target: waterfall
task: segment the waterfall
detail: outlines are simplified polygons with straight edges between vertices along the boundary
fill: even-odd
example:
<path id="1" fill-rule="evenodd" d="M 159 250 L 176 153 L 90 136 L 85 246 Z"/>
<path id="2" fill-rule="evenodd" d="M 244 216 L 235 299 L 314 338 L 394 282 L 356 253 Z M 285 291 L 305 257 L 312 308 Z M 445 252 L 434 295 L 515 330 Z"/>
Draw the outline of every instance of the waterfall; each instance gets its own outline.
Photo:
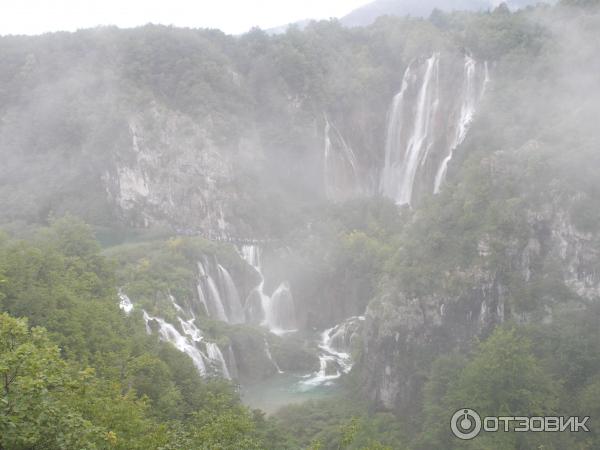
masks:
<path id="1" fill-rule="evenodd" d="M 354 152 L 337 128 L 330 122 L 326 114 L 324 114 L 325 127 L 324 128 L 324 152 L 323 159 L 325 192 L 328 198 L 334 199 L 347 197 L 356 192 L 360 192 L 360 182 L 357 159 Z"/>
<path id="2" fill-rule="evenodd" d="M 464 141 L 478 105 L 483 95 L 489 76 L 487 63 L 476 62 L 470 55 L 465 55 L 462 64 L 462 77 L 455 77 L 448 68 L 441 70 L 441 60 L 440 53 L 435 53 L 425 61 L 417 60 L 410 64 L 404 74 L 400 91 L 394 98 L 389 112 L 385 145 L 385 159 L 380 181 L 380 192 L 400 205 L 406 204 L 411 205 L 415 198 L 416 187 L 426 187 L 429 192 L 438 193 L 444 181 L 449 164 L 457 147 Z M 455 79 L 460 83 L 456 88 L 452 85 Z M 442 76 L 446 77 L 443 83 L 439 80 Z M 445 86 L 444 92 L 440 88 L 441 84 Z"/>
<path id="3" fill-rule="evenodd" d="M 230 274 L 225 267 L 224 267 L 215 260 L 212 262 L 205 257 L 197 263 L 199 278 L 197 285 L 198 298 L 200 302 L 206 310 L 208 316 L 214 319 L 233 324 L 238 324 L 245 323 L 245 313 L 241 303 L 238 291 Z"/>
<path id="4" fill-rule="evenodd" d="M 127 314 L 129 314 L 133 309 L 133 305 L 131 301 L 127 295 L 120 290 L 119 289 L 118 296 L 120 300 L 119 303 L 119 308 L 125 312 Z"/>
<path id="5" fill-rule="evenodd" d="M 264 292 L 264 286 L 265 280 L 262 272 L 260 260 L 260 252 L 258 247 L 253 245 L 244 245 L 241 250 L 241 255 L 243 259 L 255 269 L 260 278 L 259 284 L 252 290 L 247 299 L 245 305 L 245 309 L 247 320 L 250 323 L 262 324 L 265 320 L 266 316 L 264 306 L 269 300 L 268 296 Z"/>
<path id="6" fill-rule="evenodd" d="M 175 327 L 159 317 L 150 316 L 144 309 L 143 316 L 146 326 L 146 330 L 150 335 L 152 331 L 150 324 L 151 320 L 158 324 L 158 331 L 160 339 L 170 343 L 176 347 L 176 348 L 190 357 L 201 375 L 206 375 L 206 367 L 204 361 L 205 356 L 202 353 L 196 346 L 193 341 L 182 335 L 179 332 Z"/>
<path id="7" fill-rule="evenodd" d="M 290 288 L 289 283 L 285 281 L 281 283 L 272 296 L 268 296 L 264 291 L 265 280 L 262 271 L 259 247 L 251 245 L 242 246 L 241 253 L 242 258 L 255 269 L 260 277 L 260 281 L 250 294 L 246 302 L 246 314 L 249 322 L 255 322 L 259 315 L 261 319 L 260 324 L 266 327 L 274 334 L 283 334 L 289 332 L 296 331 L 295 324 L 295 310 L 293 297 Z"/>
<path id="8" fill-rule="evenodd" d="M 230 323 L 235 324 L 240 324 L 245 322 L 245 315 L 240 301 L 239 294 L 231 276 L 227 270 L 222 265 L 218 264 L 218 269 L 220 280 L 222 281 L 221 285 L 224 287 L 226 303 L 225 303 L 228 307 L 228 314 L 230 319 Z"/>
<path id="9" fill-rule="evenodd" d="M 350 348 L 353 341 L 358 334 L 361 326 L 361 322 L 365 320 L 365 316 L 355 316 L 347 319 L 343 322 L 325 331 L 322 340 L 320 347 L 330 353 L 336 355 L 347 355 L 347 352 Z"/>
<path id="10" fill-rule="evenodd" d="M 203 338 L 201 332 L 195 324 L 195 317 L 187 321 L 183 320 L 182 318 L 178 317 L 181 326 L 184 333 L 195 342 L 201 342 Z"/>
<path id="11" fill-rule="evenodd" d="M 216 343 L 207 342 L 206 345 L 208 357 L 218 365 L 221 373 L 224 378 L 230 380 L 231 378 L 226 362 L 221 351 L 219 347 Z"/>
<path id="12" fill-rule="evenodd" d="M 290 290 L 289 283 L 284 281 L 280 284 L 271 297 L 263 296 L 263 308 L 265 312 L 265 318 L 264 323 L 274 334 L 281 334 L 295 330 L 295 310 L 293 298 Z"/>
<path id="13" fill-rule="evenodd" d="M 208 261 L 203 262 L 198 262 L 198 266 L 200 279 L 200 283 L 198 288 L 199 296 L 201 300 L 207 308 L 207 310 L 209 317 L 226 322 L 229 322 L 221 297 L 220 293 L 214 280 L 208 270 Z"/>
<path id="14" fill-rule="evenodd" d="M 470 56 L 465 54 L 465 60 L 463 78 L 463 83 L 461 97 L 462 99 L 458 116 L 458 122 L 449 148 L 449 152 L 442 162 L 435 177 L 434 188 L 434 193 L 439 193 L 441 186 L 445 179 L 447 172 L 448 165 L 453 156 L 454 150 L 463 142 L 467 135 L 468 130 L 475 114 L 477 105 L 484 94 L 486 86 L 489 81 L 489 74 L 487 62 L 483 62 L 484 77 L 483 82 L 478 82 L 477 76 L 478 72 L 478 66 L 482 64 L 477 62 Z"/>
<path id="15" fill-rule="evenodd" d="M 227 348 L 227 354 L 226 356 L 227 366 L 229 369 L 229 373 L 231 377 L 231 378 L 236 379 L 239 377 L 238 368 L 237 369 L 237 364 L 234 353 L 230 344 Z"/>
<path id="16" fill-rule="evenodd" d="M 392 110 L 389 116 L 388 131 L 386 139 L 385 162 L 381 184 L 382 193 L 395 200 L 398 205 L 411 204 L 414 184 L 418 168 L 425 160 L 433 143 L 431 129 L 439 104 L 439 65 L 440 57 L 439 53 L 435 53 L 426 61 L 426 68 L 421 81 L 418 71 L 412 65 L 406 70 L 402 84 L 402 89 L 394 98 Z M 407 91 L 419 79 L 421 82 L 416 103 L 411 111 Z"/>
<path id="17" fill-rule="evenodd" d="M 174 295 L 169 294 L 169 299 L 174 307 L 178 313 L 184 313 L 183 308 L 182 308 L 177 304 L 175 298 L 172 296 Z"/>
<path id="18" fill-rule="evenodd" d="M 222 321 L 227 322 L 229 321 L 222 301 L 220 293 L 214 280 L 211 276 L 207 276 L 206 283 L 208 290 L 210 302 L 213 308 L 213 312 L 212 317 L 217 318 Z"/>
<path id="19" fill-rule="evenodd" d="M 265 353 L 270 362 L 271 361 L 277 372 L 281 374 L 284 373 L 280 368 L 280 367 L 273 357 L 271 351 L 270 352 L 270 347 L 266 338 L 266 336 L 264 340 L 265 348 Z"/>
<path id="20" fill-rule="evenodd" d="M 169 294 L 168 297 L 178 314 L 190 316 L 192 318 L 187 320 L 178 315 L 178 319 L 183 334 L 174 326 L 161 317 L 150 316 L 146 310 L 142 310 L 146 333 L 151 335 L 153 331 L 151 323 L 156 323 L 158 327 L 158 334 L 160 339 L 171 344 L 180 351 L 184 353 L 191 358 L 194 365 L 202 377 L 205 376 L 207 372 L 205 361 L 208 361 L 217 366 L 222 376 L 227 379 L 231 379 L 231 372 L 227 363 L 222 353 L 217 344 L 204 341 L 203 334 L 199 328 L 195 324 L 196 317 L 191 311 L 187 315 L 185 310 L 177 303 L 175 298 Z M 120 289 L 119 294 L 120 301 L 119 305 L 127 314 L 132 310 L 133 304 L 127 295 Z M 236 374 L 235 363 L 235 359 L 231 347 L 228 347 L 228 357 Z M 206 348 L 206 355 L 199 349 L 203 344 Z"/>
<path id="21" fill-rule="evenodd" d="M 309 376 L 304 380 L 299 383 L 302 390 L 307 390 L 320 385 L 328 385 L 350 371 L 352 367 L 352 361 L 350 353 L 348 351 L 352 340 L 357 334 L 361 325 L 360 323 L 366 319 L 362 316 L 352 317 L 337 325 L 324 331 L 320 335 L 320 340 L 318 346 L 320 350 L 319 361 L 319 370 Z"/>

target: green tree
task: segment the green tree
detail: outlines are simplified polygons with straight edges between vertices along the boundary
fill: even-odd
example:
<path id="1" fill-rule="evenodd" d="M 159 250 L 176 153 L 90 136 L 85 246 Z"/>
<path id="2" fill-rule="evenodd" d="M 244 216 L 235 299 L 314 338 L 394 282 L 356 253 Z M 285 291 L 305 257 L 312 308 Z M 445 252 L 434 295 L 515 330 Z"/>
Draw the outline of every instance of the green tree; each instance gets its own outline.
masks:
<path id="1" fill-rule="evenodd" d="M 78 448 L 99 446 L 103 444 L 105 435 L 103 429 L 95 426 L 71 408 L 64 400 L 65 395 L 76 388 L 74 381 L 70 376 L 65 362 L 60 359 L 58 348 L 49 341 L 45 330 L 38 328 L 28 329 L 26 320 L 13 318 L 3 312 L 0 316 L 0 377 L 2 384 L 2 397 L 0 403 L 0 447 L 14 449 L 37 448 Z"/>

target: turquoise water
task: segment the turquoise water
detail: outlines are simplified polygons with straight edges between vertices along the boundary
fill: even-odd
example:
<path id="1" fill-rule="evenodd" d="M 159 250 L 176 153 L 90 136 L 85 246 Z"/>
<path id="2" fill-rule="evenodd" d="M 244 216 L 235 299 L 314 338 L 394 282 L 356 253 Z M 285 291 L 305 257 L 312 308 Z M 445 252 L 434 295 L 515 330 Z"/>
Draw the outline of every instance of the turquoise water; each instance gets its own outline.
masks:
<path id="1" fill-rule="evenodd" d="M 282 374 L 277 374 L 270 378 L 261 382 L 248 386 L 241 387 L 240 391 L 243 403 L 254 409 L 260 409 L 264 411 L 268 414 L 272 414 L 282 407 L 288 405 L 295 404 L 299 404 L 309 400 L 317 400 L 333 397 L 337 395 L 339 388 L 334 384 L 317 386 L 309 388 L 300 384 L 304 377 L 297 375 L 284 373 Z"/>

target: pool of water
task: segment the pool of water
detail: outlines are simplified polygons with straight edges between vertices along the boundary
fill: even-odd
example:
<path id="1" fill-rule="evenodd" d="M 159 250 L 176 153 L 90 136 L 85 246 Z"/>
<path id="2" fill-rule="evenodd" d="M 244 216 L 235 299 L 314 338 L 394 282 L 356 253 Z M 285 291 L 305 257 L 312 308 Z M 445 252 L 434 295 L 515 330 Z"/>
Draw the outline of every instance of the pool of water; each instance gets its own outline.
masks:
<path id="1" fill-rule="evenodd" d="M 264 411 L 268 414 L 272 414 L 282 407 L 291 404 L 299 404 L 309 400 L 317 400 L 334 397 L 338 394 L 339 389 L 335 381 L 315 386 L 308 386 L 302 382 L 307 377 L 286 373 L 282 373 L 255 384 L 241 387 L 240 391 L 243 403 L 254 409 L 260 409 Z"/>

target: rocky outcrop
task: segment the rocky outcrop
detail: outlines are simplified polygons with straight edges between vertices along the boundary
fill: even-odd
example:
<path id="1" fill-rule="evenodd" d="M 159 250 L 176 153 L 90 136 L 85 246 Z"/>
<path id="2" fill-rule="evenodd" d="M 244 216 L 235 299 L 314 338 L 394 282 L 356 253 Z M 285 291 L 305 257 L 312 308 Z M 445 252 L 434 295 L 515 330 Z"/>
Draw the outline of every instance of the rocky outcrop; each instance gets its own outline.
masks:
<path id="1" fill-rule="evenodd" d="M 509 237 L 482 233 L 477 244 L 478 255 L 468 269 L 455 269 L 438 275 L 462 289 L 432 289 L 430 294 L 414 297 L 391 283 L 378 298 L 371 302 L 367 310 L 361 358 L 357 366 L 364 383 L 364 393 L 381 408 L 407 413 L 418 406 L 429 365 L 437 356 L 456 350 L 464 351 L 470 348 L 474 338 L 486 336 L 498 325 L 508 321 L 519 323 L 551 323 L 556 309 L 581 308 L 587 303 L 600 301 L 600 258 L 598 233 L 583 232 L 575 225 L 570 211 L 582 194 L 561 189 L 560 193 L 549 191 L 535 197 L 539 202 L 529 202 L 521 213 L 518 225 Z M 507 156 L 499 152 L 483 163 L 492 167 L 492 176 L 506 177 Z M 498 252 L 498 239 L 502 239 L 502 250 Z"/>
<path id="2" fill-rule="evenodd" d="M 166 108 L 155 103 L 147 112 L 132 117 L 129 121 L 131 145 L 113 156 L 112 168 L 107 171 L 103 178 L 107 192 L 115 207 L 129 224 L 136 226 L 146 226 L 162 222 L 181 227 L 192 224 L 199 228 L 227 231 L 227 224 L 224 210 L 227 206 L 228 199 L 233 195 L 231 186 L 232 174 L 231 162 L 228 154 L 214 144 L 209 135 L 208 128 L 196 123 L 189 117 Z"/>

